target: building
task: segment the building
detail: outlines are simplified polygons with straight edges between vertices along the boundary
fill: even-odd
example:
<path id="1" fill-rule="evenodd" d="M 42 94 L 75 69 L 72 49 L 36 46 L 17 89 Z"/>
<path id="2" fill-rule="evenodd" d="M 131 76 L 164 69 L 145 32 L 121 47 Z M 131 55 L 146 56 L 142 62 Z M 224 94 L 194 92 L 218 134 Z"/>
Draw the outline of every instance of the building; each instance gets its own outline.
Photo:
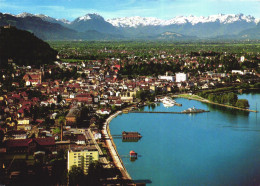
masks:
<path id="1" fill-rule="evenodd" d="M 174 76 L 171 76 L 165 75 L 163 76 L 158 76 L 158 79 L 163 80 L 174 82 Z"/>
<path id="2" fill-rule="evenodd" d="M 20 125 L 29 125 L 30 123 L 30 119 L 28 118 L 21 118 L 23 119 L 18 119 L 17 121 L 19 126 Z"/>
<path id="3" fill-rule="evenodd" d="M 89 164 L 93 161 L 98 161 L 99 159 L 99 154 L 97 149 L 93 146 L 74 146 L 76 147 L 71 147 L 68 151 L 68 155 L 67 162 L 68 160 L 67 167 L 67 168 L 69 172 L 74 165 L 83 169 L 85 175 L 86 173 L 87 175 Z"/>
<path id="4" fill-rule="evenodd" d="M 244 72 L 241 70 L 232 70 L 232 74 L 235 74 L 244 75 Z"/>
<path id="5" fill-rule="evenodd" d="M 80 111 L 76 106 L 72 108 L 68 111 L 70 112 L 66 115 L 66 123 L 68 124 L 72 124 L 76 123 L 77 119 L 80 115 Z"/>
<path id="6" fill-rule="evenodd" d="M 7 153 L 24 154 L 32 154 L 38 151 L 43 151 L 46 153 L 51 153 L 55 151 L 56 151 L 55 143 L 55 139 L 52 137 L 48 137 L 50 138 L 42 138 L 24 139 L 20 139 L 8 140 L 4 142 L 4 146 L 6 147 L 6 151 Z"/>
<path id="7" fill-rule="evenodd" d="M 127 132 L 123 131 L 122 133 L 122 137 L 123 141 L 140 140 L 138 139 L 142 138 L 141 134 L 137 132 Z"/>
<path id="8" fill-rule="evenodd" d="M 176 73 L 176 82 L 182 82 L 187 81 L 187 74 L 183 73 Z"/>

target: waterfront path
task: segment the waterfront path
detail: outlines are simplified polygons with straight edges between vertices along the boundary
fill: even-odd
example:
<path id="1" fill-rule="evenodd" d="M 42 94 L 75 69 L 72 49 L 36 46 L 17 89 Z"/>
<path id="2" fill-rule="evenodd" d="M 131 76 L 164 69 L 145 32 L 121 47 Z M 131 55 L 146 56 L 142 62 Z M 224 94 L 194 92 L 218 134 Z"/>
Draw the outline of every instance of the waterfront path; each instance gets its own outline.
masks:
<path id="1" fill-rule="evenodd" d="M 121 113 L 123 112 L 121 111 L 119 111 L 109 117 L 106 121 L 103 127 L 102 132 L 103 135 L 107 146 L 111 155 L 113 159 L 113 161 L 115 165 L 120 171 L 122 173 L 123 179 L 128 180 L 132 180 L 132 179 L 128 173 L 116 149 L 116 147 L 113 141 L 113 139 L 110 133 L 109 124 L 111 120 Z"/>
<path id="2" fill-rule="evenodd" d="M 216 105 L 225 107 L 239 110 L 250 112 L 259 112 L 256 110 L 245 109 L 241 108 L 232 106 L 223 104 L 221 104 L 209 101 L 209 100 L 203 98 L 196 95 L 193 95 L 183 94 L 181 95 L 173 95 L 172 97 L 180 98 L 184 98 L 198 101 L 202 102 Z"/>

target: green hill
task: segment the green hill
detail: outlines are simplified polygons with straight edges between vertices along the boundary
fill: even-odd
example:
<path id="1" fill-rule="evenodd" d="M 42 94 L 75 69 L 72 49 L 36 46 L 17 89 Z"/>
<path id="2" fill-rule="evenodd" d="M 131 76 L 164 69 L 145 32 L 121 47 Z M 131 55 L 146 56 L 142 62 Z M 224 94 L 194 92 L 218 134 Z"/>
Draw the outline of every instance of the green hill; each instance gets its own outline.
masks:
<path id="1" fill-rule="evenodd" d="M 57 54 L 57 51 L 56 51 L 50 47 L 47 43 L 38 38 L 31 33 L 27 31 L 20 30 L 13 27 L 8 28 L 0 27 L 0 66 L 2 66 L 6 64 L 8 59 L 13 59 L 16 64 L 19 65 L 33 65 L 38 66 L 42 64 L 49 64 L 53 62 L 56 58 Z"/>

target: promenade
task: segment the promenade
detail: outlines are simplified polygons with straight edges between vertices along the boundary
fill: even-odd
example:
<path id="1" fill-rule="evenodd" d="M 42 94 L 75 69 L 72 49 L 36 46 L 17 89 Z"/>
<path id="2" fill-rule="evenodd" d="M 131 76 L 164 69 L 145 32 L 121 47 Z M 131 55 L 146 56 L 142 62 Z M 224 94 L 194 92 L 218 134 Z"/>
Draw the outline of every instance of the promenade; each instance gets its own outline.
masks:
<path id="1" fill-rule="evenodd" d="M 117 111 L 117 112 L 109 117 L 106 121 L 103 127 L 102 132 L 103 135 L 105 139 L 106 144 L 113 159 L 113 161 L 115 165 L 120 171 L 123 177 L 123 179 L 128 180 L 132 180 L 131 176 L 128 173 L 117 151 L 116 146 L 114 143 L 113 139 L 110 133 L 109 124 L 111 120 L 121 113 L 123 112 L 121 111 Z"/>

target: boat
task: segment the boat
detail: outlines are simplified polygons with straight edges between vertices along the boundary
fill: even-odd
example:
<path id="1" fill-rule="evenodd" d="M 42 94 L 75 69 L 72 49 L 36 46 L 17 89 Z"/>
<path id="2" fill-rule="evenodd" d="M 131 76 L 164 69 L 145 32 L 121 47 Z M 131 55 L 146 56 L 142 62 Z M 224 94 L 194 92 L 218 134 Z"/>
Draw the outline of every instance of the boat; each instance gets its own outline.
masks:
<path id="1" fill-rule="evenodd" d="M 165 97 L 159 100 L 163 103 L 164 107 L 171 107 L 175 105 L 176 103 L 176 101 L 168 97 Z"/>

